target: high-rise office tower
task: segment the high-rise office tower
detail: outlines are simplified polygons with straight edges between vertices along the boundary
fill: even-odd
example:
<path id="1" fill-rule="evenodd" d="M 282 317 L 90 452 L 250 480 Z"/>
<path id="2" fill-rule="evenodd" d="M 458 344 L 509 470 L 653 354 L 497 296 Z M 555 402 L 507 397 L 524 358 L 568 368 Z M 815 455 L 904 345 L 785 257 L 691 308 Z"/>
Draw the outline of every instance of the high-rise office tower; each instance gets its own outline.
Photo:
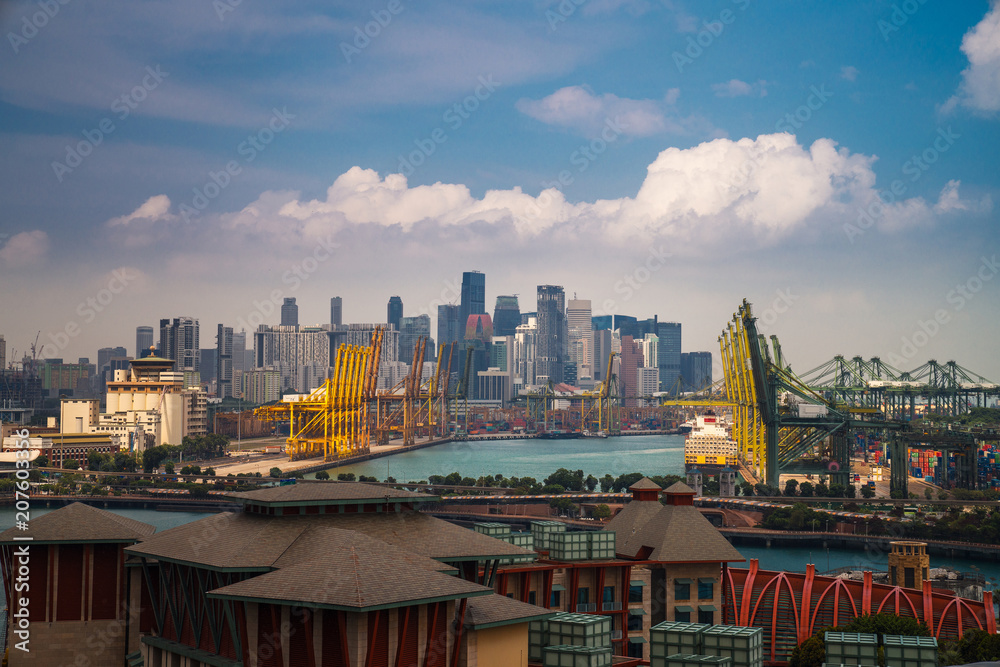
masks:
<path id="1" fill-rule="evenodd" d="M 463 272 L 459 318 L 462 328 L 466 324 L 470 315 L 485 313 L 485 274 L 477 271 Z"/>
<path id="2" fill-rule="evenodd" d="M 236 332 L 234 331 L 232 339 L 232 366 L 234 371 L 241 371 L 253 368 L 252 359 L 249 359 L 250 363 L 248 363 L 248 357 L 252 357 L 252 350 L 247 350 L 247 335 L 245 331 Z M 234 392 L 240 385 L 234 383 Z"/>
<path id="3" fill-rule="evenodd" d="M 6 345 L 4 337 L 0 334 L 0 372 L 6 370 Z"/>
<path id="4" fill-rule="evenodd" d="M 437 343 L 440 349 L 446 344 L 460 342 L 464 337 L 464 329 L 465 323 L 459 321 L 460 306 L 455 304 L 438 305 L 437 322 Z"/>
<path id="5" fill-rule="evenodd" d="M 631 407 L 638 405 L 636 397 L 642 395 L 637 392 L 638 369 L 644 365 L 642 346 L 638 341 L 634 341 L 632 336 L 626 334 L 621 337 L 621 360 L 619 368 L 619 385 L 621 389 L 621 394 L 625 399 L 625 405 Z"/>
<path id="6" fill-rule="evenodd" d="M 565 295 L 562 286 L 540 285 L 537 289 L 537 324 L 538 328 L 536 356 L 536 379 L 543 377 L 556 383 L 563 382 L 562 367 L 565 359 L 566 339 L 565 304 Z"/>
<path id="7" fill-rule="evenodd" d="M 537 318 L 533 316 L 524 323 L 518 326 L 514 338 L 514 373 L 523 379 L 524 385 L 536 385 L 536 375 L 535 371 L 536 365 L 537 337 Z"/>
<path id="8" fill-rule="evenodd" d="M 234 333 L 232 328 L 219 324 L 217 328 L 216 345 L 216 397 L 221 398 L 229 398 L 234 396 L 233 389 L 233 351 Z"/>
<path id="9" fill-rule="evenodd" d="M 659 340 L 657 365 L 659 369 L 660 379 L 660 391 L 676 393 L 677 389 L 677 381 L 681 373 L 681 323 L 659 322 L 657 326 L 657 332 Z"/>
<path id="10" fill-rule="evenodd" d="M 595 382 L 602 381 L 606 381 L 608 376 L 608 366 L 609 356 L 612 351 L 612 331 L 608 329 L 593 330 L 593 378 Z"/>
<path id="11" fill-rule="evenodd" d="M 568 341 L 568 360 L 576 365 L 578 378 L 593 378 L 593 338 L 591 300 L 584 300 L 572 299 L 567 302 L 566 317 Z"/>
<path id="12" fill-rule="evenodd" d="M 399 296 L 391 296 L 387 305 L 387 321 L 389 324 L 394 326 L 397 331 L 401 331 L 401 319 L 403 316 L 403 302 Z"/>
<path id="13" fill-rule="evenodd" d="M 199 321 L 195 318 L 187 317 L 181 317 L 172 319 L 160 319 L 160 356 L 176 361 L 175 371 L 200 371 Z"/>
<path id="14" fill-rule="evenodd" d="M 138 326 L 136 329 L 136 341 L 135 358 L 139 359 L 150 355 L 150 349 L 154 343 L 154 331 L 152 326 Z"/>
<path id="15" fill-rule="evenodd" d="M 399 361 L 409 364 L 413 363 L 415 346 L 420 337 L 426 338 L 424 361 L 430 361 L 435 359 L 434 341 L 430 337 L 430 318 L 427 314 L 414 317 L 401 317 L 400 322 L 399 349 Z"/>
<path id="16" fill-rule="evenodd" d="M 496 336 L 512 336 L 516 332 L 516 328 L 521 324 L 521 316 L 516 294 L 511 296 L 498 296 L 496 302 L 493 319 L 494 332 Z"/>
<path id="17" fill-rule="evenodd" d="M 712 384 L 712 352 L 702 352 L 681 353 L 681 385 L 683 391 L 698 391 Z"/>
<path id="18" fill-rule="evenodd" d="M 331 297 L 331 310 L 330 323 L 334 325 L 342 325 L 342 297 Z"/>
<path id="19" fill-rule="evenodd" d="M 295 297 L 284 298 L 281 310 L 281 326 L 298 326 L 299 322 L 298 317 L 298 308 Z"/>
<path id="20" fill-rule="evenodd" d="M 108 366 L 111 359 L 122 359 L 127 358 L 127 351 L 125 347 L 118 346 L 120 347 L 111 347 L 99 348 L 97 356 L 97 365 L 99 373 L 106 366 Z"/>

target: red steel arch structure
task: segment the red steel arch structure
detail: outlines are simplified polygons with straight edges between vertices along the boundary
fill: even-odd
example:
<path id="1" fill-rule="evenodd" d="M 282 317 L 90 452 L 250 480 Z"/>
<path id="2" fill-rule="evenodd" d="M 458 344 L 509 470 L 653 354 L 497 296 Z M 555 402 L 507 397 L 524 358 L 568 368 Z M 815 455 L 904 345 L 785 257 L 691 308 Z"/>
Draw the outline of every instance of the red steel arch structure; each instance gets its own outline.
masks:
<path id="1" fill-rule="evenodd" d="M 794 647 L 822 628 L 845 623 L 858 616 L 866 614 L 891 613 L 924 621 L 938 639 L 958 638 L 968 629 L 982 629 L 992 633 L 997 633 L 992 592 L 984 591 L 982 602 L 956 597 L 952 592 L 932 589 L 930 581 L 925 581 L 922 590 L 873 583 L 871 573 L 866 571 L 862 582 L 815 575 L 815 565 L 809 564 L 805 573 L 760 570 L 757 559 L 750 559 L 749 569 L 727 568 L 723 623 L 763 628 L 765 662 L 776 664 L 786 663 Z"/>

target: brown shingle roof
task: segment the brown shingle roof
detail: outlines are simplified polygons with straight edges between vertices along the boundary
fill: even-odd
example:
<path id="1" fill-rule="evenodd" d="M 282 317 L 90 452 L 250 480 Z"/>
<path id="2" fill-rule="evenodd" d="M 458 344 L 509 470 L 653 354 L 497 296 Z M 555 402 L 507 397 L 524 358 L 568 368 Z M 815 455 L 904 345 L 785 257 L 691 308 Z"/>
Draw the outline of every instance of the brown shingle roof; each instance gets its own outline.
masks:
<path id="1" fill-rule="evenodd" d="M 465 560 L 489 556 L 526 555 L 535 556 L 534 552 L 425 514 L 413 511 L 406 511 L 392 514 L 348 514 L 334 515 L 337 527 L 359 531 L 410 551 L 439 560 Z"/>
<path id="2" fill-rule="evenodd" d="M 622 548 L 626 540 L 637 532 L 643 526 L 658 513 L 663 506 L 658 500 L 643 501 L 637 500 L 632 500 L 625 505 L 623 509 L 606 524 L 604 530 L 616 532 L 616 553 L 623 553 Z"/>
<path id="3" fill-rule="evenodd" d="M 696 492 L 690 487 L 682 482 L 678 481 L 666 489 L 665 488 L 664 493 L 671 494 L 671 493 L 680 494 L 693 494 Z"/>
<path id="4" fill-rule="evenodd" d="M 661 507 L 658 512 L 642 525 L 637 526 L 634 535 L 616 535 L 616 551 L 620 554 L 635 558 L 647 547 L 653 549 L 645 559 L 666 562 L 711 562 L 744 561 L 744 558 L 694 506 L 677 506 L 667 505 Z"/>
<path id="5" fill-rule="evenodd" d="M 332 550 L 317 559 L 287 567 L 211 591 L 211 597 L 269 600 L 360 611 L 375 608 L 397 607 L 422 601 L 449 599 L 492 594 L 492 589 L 458 578 L 426 570 L 399 559 L 382 549 L 369 544 L 360 544 Z"/>
<path id="6" fill-rule="evenodd" d="M 644 477 L 629 487 L 629 490 L 639 490 L 652 489 L 659 490 L 662 488 L 647 477 Z"/>
<path id="7" fill-rule="evenodd" d="M 15 527 L 0 533 L 0 543 L 13 543 L 15 537 L 31 537 L 33 543 L 100 542 L 135 542 L 154 533 L 155 527 L 145 523 L 81 503 L 77 502 L 29 520 L 27 530 L 20 530 Z"/>
<path id="8" fill-rule="evenodd" d="M 290 564 L 322 553 L 321 539 L 306 533 L 310 530 L 326 528 L 357 532 L 415 556 L 445 560 L 456 560 L 490 556 L 527 555 L 533 552 L 414 511 L 392 513 L 307 515 L 274 517 L 245 513 L 222 513 L 164 531 L 129 549 L 130 554 L 193 563 L 216 569 L 266 569 L 277 566 L 281 559 Z"/>
<path id="9" fill-rule="evenodd" d="M 435 500 L 436 496 L 393 488 L 353 482 L 304 482 L 281 486 L 277 486 L 245 492 L 230 493 L 230 496 L 237 499 L 256 501 L 262 503 L 308 503 L 367 501 L 374 502 L 397 499 L 412 499 L 416 501 Z"/>
<path id="10" fill-rule="evenodd" d="M 480 629 L 524 622 L 554 616 L 556 612 L 544 608 L 518 601 L 499 595 L 492 595 L 470 599 L 467 606 L 465 620 L 465 625 L 475 629 Z"/>

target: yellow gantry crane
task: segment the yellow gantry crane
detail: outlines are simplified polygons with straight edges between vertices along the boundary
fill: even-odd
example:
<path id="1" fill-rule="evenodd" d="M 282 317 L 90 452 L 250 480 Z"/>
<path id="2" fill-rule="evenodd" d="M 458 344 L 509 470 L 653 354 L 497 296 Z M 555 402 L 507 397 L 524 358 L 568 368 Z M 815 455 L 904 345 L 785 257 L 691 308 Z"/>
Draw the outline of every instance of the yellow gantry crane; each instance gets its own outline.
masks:
<path id="1" fill-rule="evenodd" d="M 332 368 L 332 376 L 310 394 L 258 408 L 254 412 L 256 418 L 262 421 L 288 421 L 290 431 L 285 445 L 290 460 L 322 456 L 327 461 L 369 452 L 370 431 L 369 406 L 375 395 L 383 333 L 380 328 L 373 332 L 370 346 L 344 345 L 338 349 Z"/>

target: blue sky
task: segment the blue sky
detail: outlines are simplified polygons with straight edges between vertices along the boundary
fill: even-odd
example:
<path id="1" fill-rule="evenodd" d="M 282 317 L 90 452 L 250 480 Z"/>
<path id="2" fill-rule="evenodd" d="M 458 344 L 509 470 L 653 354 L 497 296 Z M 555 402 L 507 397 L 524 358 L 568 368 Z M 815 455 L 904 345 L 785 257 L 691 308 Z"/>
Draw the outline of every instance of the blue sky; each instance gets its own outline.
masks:
<path id="1" fill-rule="evenodd" d="M 185 314 L 202 319 L 202 346 L 213 345 L 214 324 L 275 320 L 266 304 L 277 295 L 297 297 L 302 322 L 327 322 L 329 296 L 342 295 L 347 320 L 381 321 L 389 295 L 400 294 L 408 316 L 458 298 L 451 286 L 464 269 L 487 272 L 487 298 L 517 292 L 523 310 L 532 310 L 536 284 L 558 284 L 594 302 L 594 310 L 682 321 L 685 350 L 716 349 L 716 337 L 742 298 L 751 299 L 797 369 L 806 370 L 837 354 L 893 357 L 906 371 L 932 358 L 956 361 L 994 380 L 1000 379 L 996 212 L 1000 124 L 1000 10 L 986 2 L 942 3 L 927 1 L 855 3 L 635 0 L 461 2 L 255 3 L 248 1 L 102 2 L 9 2 L 0 7 L 0 188 L 4 204 L 0 225 L 0 336 L 22 351 L 41 330 L 47 356 L 93 357 L 102 345 L 133 345 L 135 326 Z"/>

